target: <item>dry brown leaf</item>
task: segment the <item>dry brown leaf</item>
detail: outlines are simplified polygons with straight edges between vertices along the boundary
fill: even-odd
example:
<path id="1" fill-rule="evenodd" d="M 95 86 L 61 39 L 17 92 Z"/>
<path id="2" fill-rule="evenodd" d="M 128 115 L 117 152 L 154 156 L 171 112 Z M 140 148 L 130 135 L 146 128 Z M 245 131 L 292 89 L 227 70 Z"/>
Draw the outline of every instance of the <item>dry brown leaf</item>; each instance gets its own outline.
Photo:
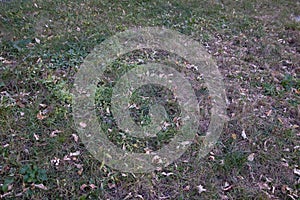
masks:
<path id="1" fill-rule="evenodd" d="M 237 138 L 237 135 L 233 133 L 232 135 L 231 135 L 234 140 L 238 139 Z"/>
<path id="2" fill-rule="evenodd" d="M 70 158 L 66 155 L 67 156 L 64 156 L 63 160 L 66 161 L 68 161 L 72 159 Z"/>
<path id="3" fill-rule="evenodd" d="M 83 184 L 80 186 L 80 190 L 84 191 L 85 188 L 89 186 L 85 184 Z"/>
<path id="4" fill-rule="evenodd" d="M 83 168 L 82 168 L 78 170 L 77 173 L 80 177 L 81 176 L 83 171 Z"/>
<path id="5" fill-rule="evenodd" d="M 41 111 L 39 111 L 39 113 L 37 115 L 37 119 L 42 120 L 46 118 L 46 116 L 43 116 Z"/>
<path id="6" fill-rule="evenodd" d="M 61 133 L 63 131 L 55 130 L 51 132 L 50 137 L 52 138 L 57 136 L 57 133 Z"/>
<path id="7" fill-rule="evenodd" d="M 44 190 L 48 190 L 48 188 L 42 184 L 34 184 L 34 187 Z"/>

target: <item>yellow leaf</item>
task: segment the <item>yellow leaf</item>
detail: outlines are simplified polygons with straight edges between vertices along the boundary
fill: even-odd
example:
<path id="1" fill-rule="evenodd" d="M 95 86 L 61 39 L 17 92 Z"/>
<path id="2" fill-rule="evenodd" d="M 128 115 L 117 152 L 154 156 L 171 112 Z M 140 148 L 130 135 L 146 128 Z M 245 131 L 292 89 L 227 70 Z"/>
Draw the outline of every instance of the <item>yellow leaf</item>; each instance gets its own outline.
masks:
<path id="1" fill-rule="evenodd" d="M 237 138 L 237 135 L 235 134 L 233 134 L 231 135 L 234 140 L 238 139 Z"/>

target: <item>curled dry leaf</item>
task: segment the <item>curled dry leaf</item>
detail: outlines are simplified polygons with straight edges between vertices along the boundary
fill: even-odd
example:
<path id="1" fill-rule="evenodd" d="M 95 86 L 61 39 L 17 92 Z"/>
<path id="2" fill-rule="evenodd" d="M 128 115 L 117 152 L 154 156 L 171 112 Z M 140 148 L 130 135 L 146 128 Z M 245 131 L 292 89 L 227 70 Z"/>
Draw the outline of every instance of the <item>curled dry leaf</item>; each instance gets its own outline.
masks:
<path id="1" fill-rule="evenodd" d="M 73 153 L 70 153 L 71 158 L 72 156 L 76 156 L 80 155 L 80 151 L 77 151 Z"/>
<path id="2" fill-rule="evenodd" d="M 241 135 L 243 139 L 247 139 L 247 136 L 244 129 L 243 128 Z"/>
<path id="3" fill-rule="evenodd" d="M 169 172 L 171 173 L 162 172 L 162 175 L 167 176 L 173 175 L 175 173 Z"/>
<path id="4" fill-rule="evenodd" d="M 63 131 L 55 130 L 51 132 L 50 137 L 52 138 L 57 136 L 57 133 L 61 133 Z"/>
<path id="5" fill-rule="evenodd" d="M 3 148 L 5 148 L 9 146 L 9 144 L 5 144 L 4 143 Z"/>
<path id="6" fill-rule="evenodd" d="M 97 186 L 93 184 L 91 184 L 89 185 L 91 189 L 93 189 L 97 188 Z"/>
<path id="7" fill-rule="evenodd" d="M 68 157 L 68 155 L 67 155 L 65 156 L 64 156 L 63 160 L 66 161 L 68 161 L 72 159 Z"/>
<path id="8" fill-rule="evenodd" d="M 39 140 L 39 136 L 38 135 L 34 133 L 34 138 L 38 141 Z"/>
<path id="9" fill-rule="evenodd" d="M 221 188 L 225 191 L 231 190 L 230 189 L 234 186 L 232 185 L 231 185 L 227 182 L 225 182 L 224 186 Z"/>
<path id="10" fill-rule="evenodd" d="M 78 136 L 76 134 L 72 134 L 72 136 L 75 142 L 78 142 Z"/>
<path id="11" fill-rule="evenodd" d="M 83 168 L 80 168 L 77 172 L 78 175 L 81 176 L 83 171 Z"/>
<path id="12" fill-rule="evenodd" d="M 42 184 L 34 184 L 34 187 L 44 190 L 48 190 L 48 188 Z"/>
<path id="13" fill-rule="evenodd" d="M 89 186 L 85 184 L 83 184 L 80 186 L 80 190 L 84 191 L 85 188 Z"/>
<path id="14" fill-rule="evenodd" d="M 293 172 L 297 175 L 300 176 L 300 170 L 295 168 L 294 168 Z"/>
<path id="15" fill-rule="evenodd" d="M 46 116 L 42 115 L 42 112 L 40 110 L 39 113 L 37 115 L 37 119 L 42 120 L 46 118 Z"/>

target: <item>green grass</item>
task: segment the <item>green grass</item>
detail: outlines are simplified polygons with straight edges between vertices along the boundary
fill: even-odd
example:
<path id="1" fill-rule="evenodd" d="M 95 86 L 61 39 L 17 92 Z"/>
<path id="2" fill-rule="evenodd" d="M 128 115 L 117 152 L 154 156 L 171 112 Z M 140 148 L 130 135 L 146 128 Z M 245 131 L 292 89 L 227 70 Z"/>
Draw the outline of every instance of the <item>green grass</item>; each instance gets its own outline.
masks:
<path id="1" fill-rule="evenodd" d="M 299 57 L 300 42 L 299 22 L 293 21 L 290 15 L 300 15 L 300 5 L 291 0 L 235 1 L 192 0 L 184 1 L 132 1 L 86 1 L 82 0 L 68 1 L 31 1 L 0 2 L 0 197 L 7 199 L 125 199 L 157 199 L 161 198 L 170 199 L 284 199 L 299 198 L 299 176 L 292 171 L 299 166 L 299 104 L 300 100 Z M 225 128 L 216 146 L 209 155 L 199 160 L 197 156 L 200 146 L 196 141 L 180 159 L 166 168 L 147 174 L 136 174 L 117 172 L 91 156 L 80 140 L 75 141 L 76 128 L 72 118 L 71 93 L 75 75 L 84 59 L 96 45 L 118 32 L 140 26 L 163 26 L 191 36 L 195 40 L 199 41 L 214 58 L 224 78 L 229 105 L 227 111 L 231 119 Z M 99 83 L 96 95 L 97 113 L 104 129 L 112 128 L 113 132 L 107 132 L 108 138 L 120 147 L 126 146 L 127 150 L 134 152 L 143 152 L 146 147 L 156 149 L 167 143 L 176 133 L 176 128 L 173 122 L 168 130 L 159 134 L 154 141 L 129 137 L 116 127 L 112 115 L 106 115 L 115 82 L 127 71 L 139 65 L 139 60 L 165 63 L 169 60 L 178 61 L 171 66 L 191 77 L 191 82 L 201 102 L 201 124 L 198 135 L 203 134 L 207 129 L 211 104 L 207 90 L 200 80 L 194 79 L 189 72 L 183 70 L 184 60 L 161 52 L 156 56 L 148 51 L 138 51 L 121 57 L 111 65 L 104 75 L 109 78 Z M 170 119 L 180 116 L 177 103 L 168 90 L 162 90 L 158 87 L 152 88 L 141 88 L 131 97 L 131 102 L 140 105 L 141 109 L 132 109 L 132 115 L 137 123 L 150 123 L 149 106 L 153 101 L 166 102 L 165 98 L 154 98 L 158 93 L 170 100 L 164 104 Z M 67 159 L 69 154 L 80 150 L 80 155 Z M 207 190 L 199 194 L 197 186 L 201 184 Z M 43 184 L 48 190 L 41 189 L 33 184 Z M 248 157 L 253 152 L 255 156 L 253 161 L 249 161 Z M 224 189 L 225 181 L 232 187 Z M 240 136 L 244 129 L 247 139 Z M 80 188 L 84 183 L 88 187 Z M 261 186 L 265 184 L 271 188 Z"/>

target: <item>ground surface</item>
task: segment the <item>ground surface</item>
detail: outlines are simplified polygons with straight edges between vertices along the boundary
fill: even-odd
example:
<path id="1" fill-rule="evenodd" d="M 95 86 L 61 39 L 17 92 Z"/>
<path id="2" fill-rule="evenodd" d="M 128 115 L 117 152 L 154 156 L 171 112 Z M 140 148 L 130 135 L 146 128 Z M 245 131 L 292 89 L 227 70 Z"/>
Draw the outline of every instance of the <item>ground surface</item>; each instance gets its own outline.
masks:
<path id="1" fill-rule="evenodd" d="M 9 199 L 176 199 L 300 199 L 300 173 L 300 108 L 299 104 L 300 100 L 300 3 L 295 0 L 229 1 L 206 0 L 202 1 L 95 1 L 61 1 L 0 1 L 0 141 L 0 198 Z M 71 90 L 74 76 L 83 60 L 93 47 L 116 32 L 139 26 L 163 26 L 191 36 L 202 44 L 215 60 L 224 78 L 228 100 L 228 111 L 229 121 L 213 151 L 203 159 L 197 159 L 197 142 L 178 160 L 167 168 L 148 174 L 132 174 L 115 171 L 94 159 L 77 137 L 71 114 Z M 143 141 L 128 141 L 112 131 L 109 138 L 120 146 L 125 145 L 132 151 L 141 151 L 147 143 Z M 107 76 L 112 77 L 126 69 L 138 64 L 139 60 L 134 57 L 125 57 L 114 64 L 117 70 Z M 103 119 L 102 111 L 108 106 L 106 99 L 109 95 L 99 92 L 99 119 Z M 172 132 L 159 139 L 160 143 L 153 143 L 151 148 L 158 148 L 172 136 Z M 206 90 L 201 87 L 196 90 L 205 98 Z M 144 52 L 143 59 L 148 58 L 151 52 Z M 167 91 L 156 91 L 171 96 Z M 142 115 L 136 110 L 137 116 L 132 116 L 137 118 Z M 109 85 L 109 80 L 100 87 Z M 142 101 L 137 97 L 137 102 Z"/>

